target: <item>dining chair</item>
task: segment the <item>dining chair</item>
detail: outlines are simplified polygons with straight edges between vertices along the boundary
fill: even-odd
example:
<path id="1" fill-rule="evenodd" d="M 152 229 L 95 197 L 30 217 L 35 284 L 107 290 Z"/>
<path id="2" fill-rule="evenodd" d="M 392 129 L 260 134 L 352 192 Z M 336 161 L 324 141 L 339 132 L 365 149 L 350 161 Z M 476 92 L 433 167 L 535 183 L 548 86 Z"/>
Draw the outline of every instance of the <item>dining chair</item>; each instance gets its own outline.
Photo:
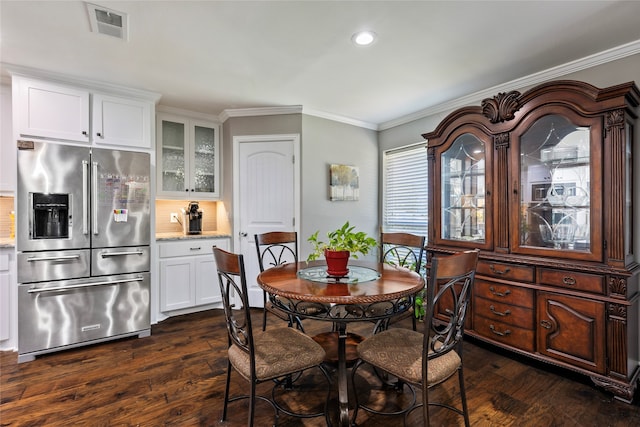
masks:
<path id="1" fill-rule="evenodd" d="M 355 382 L 356 372 L 365 364 L 394 376 L 413 387 L 419 387 L 422 392 L 422 400 L 418 403 L 414 401 L 406 407 L 394 412 L 382 412 L 360 403 L 356 394 L 356 406 L 353 417 L 354 424 L 359 408 L 373 413 L 387 415 L 399 415 L 404 414 L 405 418 L 414 410 L 421 407 L 424 425 L 429 425 L 429 406 L 441 406 L 463 416 L 465 425 L 469 427 L 469 421 L 464 382 L 462 354 L 464 325 L 475 275 L 479 250 L 455 253 L 450 256 L 432 258 L 428 284 L 426 288 L 424 330 L 419 332 L 403 328 L 387 329 L 364 340 L 357 348 L 359 359 L 352 371 L 352 381 Z M 428 389 L 443 383 L 457 373 L 459 381 L 461 408 L 442 402 L 429 402 Z"/>
<path id="2" fill-rule="evenodd" d="M 275 231 L 254 235 L 260 271 L 280 265 L 289 262 L 298 262 L 298 245 L 297 232 Z M 266 331 L 267 321 L 267 313 L 271 313 L 280 319 L 288 322 L 290 327 L 294 325 L 304 333 L 304 329 L 300 317 L 288 315 L 281 310 L 274 307 L 267 297 L 267 292 L 263 290 L 263 320 L 262 329 Z"/>
<path id="3" fill-rule="evenodd" d="M 425 237 L 409 233 L 381 233 L 380 244 L 380 262 L 398 266 L 408 268 L 424 276 L 422 270 L 425 253 Z M 408 310 L 405 314 L 389 319 L 377 322 L 374 328 L 374 334 L 382 330 L 387 329 L 390 323 L 399 321 L 411 315 L 413 330 L 417 329 L 415 311 L 412 304 L 412 308 Z"/>
<path id="4" fill-rule="evenodd" d="M 230 253 L 214 246 L 213 250 L 228 332 L 227 371 L 222 420 L 227 420 L 228 403 L 243 399 L 249 399 L 248 426 L 253 426 L 256 400 L 260 399 L 270 404 L 275 412 L 275 425 L 281 412 L 295 417 L 306 418 L 325 416 L 329 425 L 328 404 L 331 387 L 331 380 L 328 373 L 322 365 L 325 355 L 323 348 L 304 333 L 291 327 L 279 327 L 264 331 L 254 336 L 251 319 L 243 255 Z M 322 412 L 312 413 L 299 413 L 285 408 L 276 398 L 275 389 L 285 384 L 290 385 L 292 376 L 300 377 L 303 372 L 312 368 L 318 368 L 327 380 L 325 404 Z M 230 398 L 229 393 L 232 368 L 250 383 L 249 395 L 240 395 Z M 256 394 L 256 385 L 271 380 L 275 382 L 270 398 Z"/>

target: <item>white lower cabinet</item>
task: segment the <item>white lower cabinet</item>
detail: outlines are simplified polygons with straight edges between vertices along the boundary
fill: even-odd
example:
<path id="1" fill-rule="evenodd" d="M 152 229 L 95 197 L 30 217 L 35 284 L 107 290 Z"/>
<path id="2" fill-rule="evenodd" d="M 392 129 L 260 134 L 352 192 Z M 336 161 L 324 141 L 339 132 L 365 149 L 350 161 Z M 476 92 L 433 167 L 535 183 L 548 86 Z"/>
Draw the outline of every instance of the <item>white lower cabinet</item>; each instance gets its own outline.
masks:
<path id="1" fill-rule="evenodd" d="M 10 340 L 11 336 L 11 326 L 12 328 L 11 314 L 15 312 L 12 307 L 11 289 L 16 287 L 14 269 L 14 263 L 15 257 L 13 248 L 0 248 L 0 341 Z M 0 348 L 4 349 L 4 346 L 0 345 Z"/>
<path id="2" fill-rule="evenodd" d="M 217 277 L 217 268 L 213 257 L 212 248 L 216 246 L 225 250 L 229 250 L 230 243 L 228 238 L 217 238 L 213 239 L 192 239 L 159 243 L 160 295 L 160 311 L 166 312 L 222 302 Z"/>

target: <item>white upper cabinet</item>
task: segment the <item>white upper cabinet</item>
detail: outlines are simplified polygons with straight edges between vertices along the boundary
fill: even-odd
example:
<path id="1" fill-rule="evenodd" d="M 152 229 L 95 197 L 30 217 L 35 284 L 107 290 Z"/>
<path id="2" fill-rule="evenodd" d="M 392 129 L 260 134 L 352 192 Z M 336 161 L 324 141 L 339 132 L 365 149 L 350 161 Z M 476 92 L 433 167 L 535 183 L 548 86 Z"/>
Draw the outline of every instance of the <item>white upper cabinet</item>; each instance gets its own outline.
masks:
<path id="1" fill-rule="evenodd" d="M 24 138 L 51 141 L 72 142 L 150 150 L 154 148 L 152 126 L 155 114 L 155 102 L 159 99 L 158 95 L 133 89 L 115 87 L 110 85 L 102 87 L 97 82 L 95 87 L 85 82 L 73 83 L 59 80 L 51 81 L 14 73 L 12 80 L 14 100 L 13 101 L 16 129 L 15 135 L 17 139 Z"/>
<path id="2" fill-rule="evenodd" d="M 218 199 L 220 195 L 219 126 L 216 122 L 180 115 L 158 112 L 157 117 L 157 169 L 158 173 L 157 182 L 157 194 L 162 197 L 173 198 Z"/>
<path id="3" fill-rule="evenodd" d="M 0 195 L 5 194 L 14 194 L 16 186 L 16 145 L 13 139 L 12 133 L 13 129 L 12 122 L 12 102 L 11 87 L 3 84 L 0 87 L 0 121 L 2 124 L 0 127 Z"/>
<path id="4" fill-rule="evenodd" d="M 31 79 L 15 78 L 13 80 L 15 101 L 17 118 L 18 134 L 23 137 L 31 137 L 82 142 L 89 142 L 89 103 L 90 95 L 88 91 Z"/>
<path id="5" fill-rule="evenodd" d="M 151 110 L 153 103 L 99 94 L 93 94 L 92 121 L 92 138 L 96 144 L 117 145 L 144 148 L 151 148 Z"/>

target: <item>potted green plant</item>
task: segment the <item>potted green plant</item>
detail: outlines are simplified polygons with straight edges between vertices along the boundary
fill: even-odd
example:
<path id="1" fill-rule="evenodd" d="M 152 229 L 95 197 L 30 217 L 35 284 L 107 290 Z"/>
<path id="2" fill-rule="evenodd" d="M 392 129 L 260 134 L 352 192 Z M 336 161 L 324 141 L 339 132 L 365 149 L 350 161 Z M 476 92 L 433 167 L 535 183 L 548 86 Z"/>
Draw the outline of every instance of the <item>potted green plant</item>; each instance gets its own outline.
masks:
<path id="1" fill-rule="evenodd" d="M 313 250 L 308 256 L 307 261 L 313 261 L 324 255 L 327 262 L 327 273 L 329 276 L 340 277 L 346 276 L 348 272 L 347 264 L 350 256 L 357 260 L 358 254 L 367 255 L 372 248 L 377 246 L 377 240 L 369 236 L 364 232 L 355 232 L 355 226 L 350 225 L 349 220 L 341 227 L 327 233 L 328 242 L 319 240 L 319 231 L 317 231 L 306 240 L 313 245 Z"/>

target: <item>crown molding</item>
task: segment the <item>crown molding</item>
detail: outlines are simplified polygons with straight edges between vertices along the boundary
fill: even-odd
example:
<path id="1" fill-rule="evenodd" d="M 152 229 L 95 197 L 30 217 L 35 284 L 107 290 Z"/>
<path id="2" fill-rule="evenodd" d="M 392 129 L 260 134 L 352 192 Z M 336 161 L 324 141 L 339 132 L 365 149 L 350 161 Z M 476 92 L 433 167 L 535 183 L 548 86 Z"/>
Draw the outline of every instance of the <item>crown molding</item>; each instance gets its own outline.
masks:
<path id="1" fill-rule="evenodd" d="M 307 108 L 303 108 L 303 114 L 309 115 L 334 121 L 369 129 L 378 131 L 378 125 L 371 123 L 350 118 L 317 110 Z"/>
<path id="2" fill-rule="evenodd" d="M 188 116 L 191 118 L 207 121 L 211 121 L 219 123 L 220 121 L 219 117 L 214 114 L 210 114 L 189 110 L 159 104 L 156 107 L 156 112 L 166 113 L 171 114 L 183 116 Z"/>
<path id="3" fill-rule="evenodd" d="M 302 105 L 293 105 L 295 106 L 271 107 L 259 107 L 251 108 L 229 109 L 225 109 L 219 116 L 221 122 L 225 122 L 228 118 L 235 117 L 246 117 L 261 116 L 274 115 L 297 114 L 302 112 Z"/>
<path id="4" fill-rule="evenodd" d="M 19 76 L 29 78 L 33 78 L 44 79 L 53 82 L 66 85 L 71 85 L 93 91 L 99 91 L 131 98 L 140 98 L 157 103 L 161 97 L 161 94 L 154 92 L 122 86 L 105 82 L 92 80 L 49 71 L 41 70 L 13 64 L 0 63 L 0 66 L 8 72 L 12 76 Z"/>
<path id="5" fill-rule="evenodd" d="M 473 93 L 456 99 L 439 104 L 393 120 L 381 123 L 378 127 L 379 131 L 388 129 L 436 114 L 453 110 L 476 103 L 485 98 L 494 96 L 496 93 L 539 84 L 576 72 L 620 59 L 640 53 L 640 39 L 626 44 L 545 70 Z"/>

